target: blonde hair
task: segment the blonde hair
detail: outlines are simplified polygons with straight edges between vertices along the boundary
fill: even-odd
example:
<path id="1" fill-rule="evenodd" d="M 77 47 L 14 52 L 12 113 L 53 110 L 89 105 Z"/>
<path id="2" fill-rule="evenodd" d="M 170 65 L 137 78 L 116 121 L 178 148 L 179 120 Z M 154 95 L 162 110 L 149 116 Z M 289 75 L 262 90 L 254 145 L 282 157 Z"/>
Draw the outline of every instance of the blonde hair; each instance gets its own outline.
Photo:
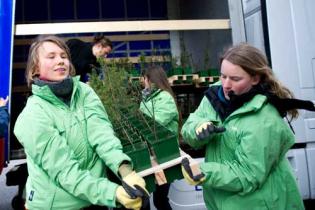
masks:
<path id="1" fill-rule="evenodd" d="M 75 69 L 71 62 L 69 49 L 68 48 L 64 41 L 60 38 L 54 35 L 41 35 L 37 37 L 36 37 L 30 47 L 28 56 L 27 65 L 25 73 L 25 75 L 28 87 L 30 87 L 36 77 L 39 76 L 36 71 L 38 67 L 39 60 L 38 51 L 39 47 L 45 42 L 51 42 L 55 44 L 59 47 L 66 52 L 68 59 L 69 57 L 70 65 L 69 74 L 72 76 L 76 75 L 75 74 Z"/>
<path id="2" fill-rule="evenodd" d="M 254 76 L 258 75 L 261 78 L 259 84 L 269 87 L 268 91 L 273 94 L 281 98 L 294 98 L 293 93 L 289 89 L 282 85 L 280 81 L 274 75 L 272 70 L 269 66 L 266 56 L 258 49 L 246 43 L 242 43 L 231 47 L 227 49 L 221 58 L 220 61 L 221 64 L 224 59 L 232 63 L 241 67 L 246 71 L 249 75 Z M 298 117 L 298 111 L 295 109 L 287 111 L 292 119 Z"/>

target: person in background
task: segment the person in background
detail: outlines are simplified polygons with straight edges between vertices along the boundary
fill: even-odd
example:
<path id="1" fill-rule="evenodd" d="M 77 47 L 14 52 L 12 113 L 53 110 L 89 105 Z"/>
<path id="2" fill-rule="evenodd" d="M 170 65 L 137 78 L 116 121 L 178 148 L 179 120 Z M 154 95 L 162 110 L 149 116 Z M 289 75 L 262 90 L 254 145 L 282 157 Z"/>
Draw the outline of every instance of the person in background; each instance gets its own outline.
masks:
<path id="1" fill-rule="evenodd" d="M 140 105 L 140 109 L 143 113 L 152 118 L 159 123 L 164 126 L 172 132 L 178 137 L 180 116 L 178 111 L 174 94 L 170 86 L 168 81 L 167 76 L 163 68 L 159 66 L 153 66 L 144 70 L 143 75 L 144 88 L 142 92 L 142 101 Z M 167 183 L 162 185 L 156 185 L 156 190 L 153 194 L 153 200 L 155 207 L 159 210 L 167 210 L 171 209 L 169 202 L 168 195 L 170 184 L 171 183 Z"/>
<path id="2" fill-rule="evenodd" d="M 7 108 L 7 104 L 9 99 L 8 95 L 5 99 L 1 97 L 0 98 L 0 174 L 1 174 L 3 166 L 5 165 L 4 154 L 5 143 L 2 138 L 6 135 L 5 134 L 7 131 L 8 130 L 9 116 Z"/>
<path id="3" fill-rule="evenodd" d="M 0 98 L 0 137 L 3 137 L 5 133 L 8 128 L 9 118 L 9 116 L 7 108 L 7 104 L 9 100 L 9 99 L 8 95 L 5 99 L 1 97 Z"/>
<path id="4" fill-rule="evenodd" d="M 87 84 L 80 82 L 78 77 L 73 77 L 75 71 L 70 61 L 69 51 L 63 40 L 55 36 L 37 36 L 30 48 L 26 72 L 27 84 L 31 86 L 33 95 L 28 98 L 26 106 L 17 118 L 14 129 L 14 133 L 25 150 L 29 175 L 26 184 L 26 209 L 57 209 L 70 210 L 85 208 L 92 204 L 103 206 L 115 207 L 121 205 L 131 209 L 140 209 L 143 200 L 139 197 L 132 199 L 122 186 L 107 180 L 105 170 L 110 170 L 129 186 L 145 192 L 145 181 L 132 170 L 131 159 L 122 152 L 122 146 L 119 139 L 115 135 L 107 114 L 99 98 Z"/>
<path id="5" fill-rule="evenodd" d="M 195 148 L 206 147 L 206 153 L 204 162 L 200 164 L 201 174 L 193 176 L 186 167 L 182 167 L 183 174 L 187 182 L 193 185 L 202 185 L 204 198 L 208 210 L 229 209 L 233 210 L 254 209 L 274 209 L 281 210 L 304 209 L 302 200 L 289 162 L 286 157 L 287 151 L 291 148 L 295 141 L 293 132 L 283 119 L 284 116 L 288 116 L 292 119 L 297 117 L 298 113 L 294 106 L 286 107 L 285 102 L 296 101 L 293 97 L 292 93 L 277 80 L 268 64 L 266 57 L 257 49 L 247 44 L 243 43 L 227 49 L 220 60 L 221 70 L 220 83 L 213 84 L 206 92 L 198 108 L 189 117 L 183 126 L 181 131 L 184 141 Z M 307 102 L 311 111 L 315 106 Z"/>
<path id="6" fill-rule="evenodd" d="M 94 37 L 93 43 L 88 43 L 78 39 L 69 39 L 66 43 L 70 50 L 71 60 L 75 68 L 77 75 L 80 75 L 80 80 L 84 82 L 88 82 L 88 73 L 91 73 L 92 69 L 95 69 L 101 78 L 103 78 L 103 72 L 97 60 L 99 58 L 105 58 L 111 52 L 113 47 L 112 43 L 109 39 L 102 35 Z"/>

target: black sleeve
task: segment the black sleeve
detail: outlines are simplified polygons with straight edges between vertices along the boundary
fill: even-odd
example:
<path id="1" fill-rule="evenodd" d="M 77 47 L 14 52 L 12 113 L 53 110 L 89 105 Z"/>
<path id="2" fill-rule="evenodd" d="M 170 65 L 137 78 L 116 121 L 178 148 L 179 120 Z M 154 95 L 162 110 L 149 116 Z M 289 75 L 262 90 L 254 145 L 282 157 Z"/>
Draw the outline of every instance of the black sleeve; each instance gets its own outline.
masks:
<path id="1" fill-rule="evenodd" d="M 71 61 L 74 66 L 76 70 L 76 74 L 81 76 L 81 81 L 85 76 L 86 74 L 91 72 L 91 66 L 95 65 L 96 61 L 95 57 L 92 53 L 92 45 L 89 43 L 84 42 L 78 39 L 71 39 L 66 42 L 67 46 L 68 45 L 70 52 L 71 57 Z"/>
<path id="2" fill-rule="evenodd" d="M 0 137 L 2 137 L 7 129 L 8 127 L 9 117 L 8 112 L 6 107 L 0 107 Z"/>

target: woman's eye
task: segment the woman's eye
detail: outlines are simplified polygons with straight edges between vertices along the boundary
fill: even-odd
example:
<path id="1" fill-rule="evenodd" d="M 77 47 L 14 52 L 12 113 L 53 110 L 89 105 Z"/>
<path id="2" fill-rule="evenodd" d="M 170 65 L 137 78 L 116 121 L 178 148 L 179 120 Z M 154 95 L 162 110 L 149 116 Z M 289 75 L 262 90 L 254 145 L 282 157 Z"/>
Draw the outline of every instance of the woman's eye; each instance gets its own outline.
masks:
<path id="1" fill-rule="evenodd" d="M 231 78 L 231 80 L 236 81 L 240 81 L 242 79 L 237 77 L 235 78 Z"/>

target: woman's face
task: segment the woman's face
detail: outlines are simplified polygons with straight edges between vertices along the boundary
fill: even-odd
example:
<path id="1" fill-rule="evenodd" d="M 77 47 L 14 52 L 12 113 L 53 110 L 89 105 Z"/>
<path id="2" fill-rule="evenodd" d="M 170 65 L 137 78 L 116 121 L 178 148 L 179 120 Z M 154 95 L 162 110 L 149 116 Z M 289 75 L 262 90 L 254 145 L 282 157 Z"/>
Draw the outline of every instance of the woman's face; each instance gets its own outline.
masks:
<path id="1" fill-rule="evenodd" d="M 65 78 L 69 76 L 70 62 L 66 52 L 53 42 L 44 42 L 38 49 L 38 63 L 37 68 L 36 70 L 39 75 L 39 78 L 43 80 L 52 81 L 61 81 L 65 79 Z"/>
<path id="2" fill-rule="evenodd" d="M 144 76 L 144 85 L 145 89 L 147 89 L 151 87 L 151 84 L 147 76 Z"/>
<path id="3" fill-rule="evenodd" d="M 101 43 L 97 43 L 99 44 L 95 44 L 92 49 L 93 54 L 96 58 L 103 57 L 105 58 L 112 50 L 113 49 L 109 46 L 104 47 Z"/>
<path id="4" fill-rule="evenodd" d="M 236 95 L 240 95 L 249 91 L 252 87 L 254 85 L 258 84 L 259 80 L 259 76 L 255 76 L 253 77 L 250 75 L 238 65 L 236 65 L 224 59 L 221 65 L 221 74 L 220 78 L 222 85 L 224 93 L 226 99 L 229 99 L 228 92 L 233 91 Z"/>

